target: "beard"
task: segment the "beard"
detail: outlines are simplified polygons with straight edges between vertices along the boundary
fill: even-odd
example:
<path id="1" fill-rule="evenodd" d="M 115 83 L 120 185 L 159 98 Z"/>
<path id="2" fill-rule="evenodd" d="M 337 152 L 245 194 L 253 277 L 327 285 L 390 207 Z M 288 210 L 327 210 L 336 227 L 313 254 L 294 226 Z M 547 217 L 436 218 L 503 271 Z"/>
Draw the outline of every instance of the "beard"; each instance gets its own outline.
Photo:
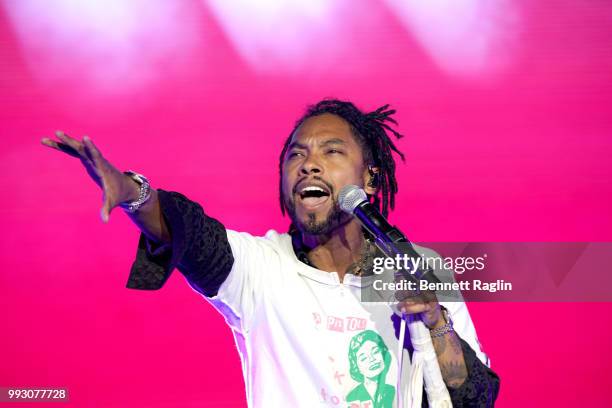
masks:
<path id="1" fill-rule="evenodd" d="M 288 214 L 291 219 L 293 224 L 300 232 L 312 235 L 328 234 L 333 230 L 344 223 L 348 215 L 339 206 L 336 199 L 332 194 L 330 198 L 332 201 L 332 205 L 331 210 L 329 210 L 325 219 L 317 221 L 315 213 L 307 213 L 307 220 L 303 221 L 298 218 L 296 212 L 295 203 L 293 199 L 288 199 L 285 204 Z"/>

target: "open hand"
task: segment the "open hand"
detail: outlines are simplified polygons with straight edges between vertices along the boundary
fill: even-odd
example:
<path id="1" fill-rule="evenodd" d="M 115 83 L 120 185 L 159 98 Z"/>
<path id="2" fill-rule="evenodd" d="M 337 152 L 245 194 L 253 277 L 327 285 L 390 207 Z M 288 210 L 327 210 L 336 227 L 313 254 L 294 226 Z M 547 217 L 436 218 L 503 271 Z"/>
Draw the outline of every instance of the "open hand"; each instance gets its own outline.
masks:
<path id="1" fill-rule="evenodd" d="M 108 222 L 112 210 L 122 202 L 134 200 L 138 197 L 138 188 L 137 184 L 106 160 L 88 136 L 84 136 L 82 141 L 73 138 L 61 131 L 54 133 L 59 141 L 48 138 L 41 139 L 42 144 L 49 147 L 79 159 L 92 179 L 103 190 L 103 204 L 100 214 L 103 222 Z"/>

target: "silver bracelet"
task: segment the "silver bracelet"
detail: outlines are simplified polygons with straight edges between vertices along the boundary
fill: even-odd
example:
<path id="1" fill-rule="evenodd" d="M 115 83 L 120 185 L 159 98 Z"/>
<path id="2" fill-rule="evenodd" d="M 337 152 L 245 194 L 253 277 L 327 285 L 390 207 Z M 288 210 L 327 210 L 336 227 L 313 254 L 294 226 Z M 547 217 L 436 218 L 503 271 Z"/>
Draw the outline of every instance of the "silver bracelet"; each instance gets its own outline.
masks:
<path id="1" fill-rule="evenodd" d="M 444 317 L 446 324 L 438 328 L 430 329 L 430 334 L 431 338 L 435 338 L 444 336 L 446 334 L 454 331 L 452 319 L 450 317 L 446 308 L 441 307 L 441 312 Z"/>
<path id="2" fill-rule="evenodd" d="M 144 176 L 129 170 L 124 173 L 140 185 L 139 196 L 135 201 L 129 202 L 124 202 L 119 204 L 119 206 L 129 213 L 134 213 L 140 209 L 149 199 L 151 196 L 151 192 L 149 180 Z"/>

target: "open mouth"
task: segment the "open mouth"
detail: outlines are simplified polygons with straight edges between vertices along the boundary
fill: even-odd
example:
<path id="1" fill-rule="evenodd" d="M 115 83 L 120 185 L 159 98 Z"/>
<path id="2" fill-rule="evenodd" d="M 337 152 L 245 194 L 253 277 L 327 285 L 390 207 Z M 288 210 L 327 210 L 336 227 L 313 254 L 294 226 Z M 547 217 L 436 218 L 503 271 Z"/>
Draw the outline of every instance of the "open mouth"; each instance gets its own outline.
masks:
<path id="1" fill-rule="evenodd" d="M 299 196 L 301 203 L 308 209 L 313 209 L 322 205 L 328 200 L 330 196 L 330 192 L 324 187 L 316 185 L 307 185 L 300 188 L 297 193 Z"/>

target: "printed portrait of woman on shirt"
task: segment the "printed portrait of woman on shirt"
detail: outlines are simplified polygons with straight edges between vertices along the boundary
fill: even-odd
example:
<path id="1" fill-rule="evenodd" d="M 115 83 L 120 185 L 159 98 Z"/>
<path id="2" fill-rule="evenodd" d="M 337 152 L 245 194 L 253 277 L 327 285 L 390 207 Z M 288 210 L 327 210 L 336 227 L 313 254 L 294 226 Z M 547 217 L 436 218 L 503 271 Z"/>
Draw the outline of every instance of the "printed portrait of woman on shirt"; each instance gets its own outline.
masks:
<path id="1" fill-rule="evenodd" d="M 364 407 L 379 408 L 391 408 L 395 397 L 395 387 L 385 382 L 391 359 L 388 349 L 380 335 L 370 329 L 356 334 L 350 341 L 349 352 L 350 375 L 356 381 L 360 383 L 348 393 L 346 398 L 350 408 Z"/>

